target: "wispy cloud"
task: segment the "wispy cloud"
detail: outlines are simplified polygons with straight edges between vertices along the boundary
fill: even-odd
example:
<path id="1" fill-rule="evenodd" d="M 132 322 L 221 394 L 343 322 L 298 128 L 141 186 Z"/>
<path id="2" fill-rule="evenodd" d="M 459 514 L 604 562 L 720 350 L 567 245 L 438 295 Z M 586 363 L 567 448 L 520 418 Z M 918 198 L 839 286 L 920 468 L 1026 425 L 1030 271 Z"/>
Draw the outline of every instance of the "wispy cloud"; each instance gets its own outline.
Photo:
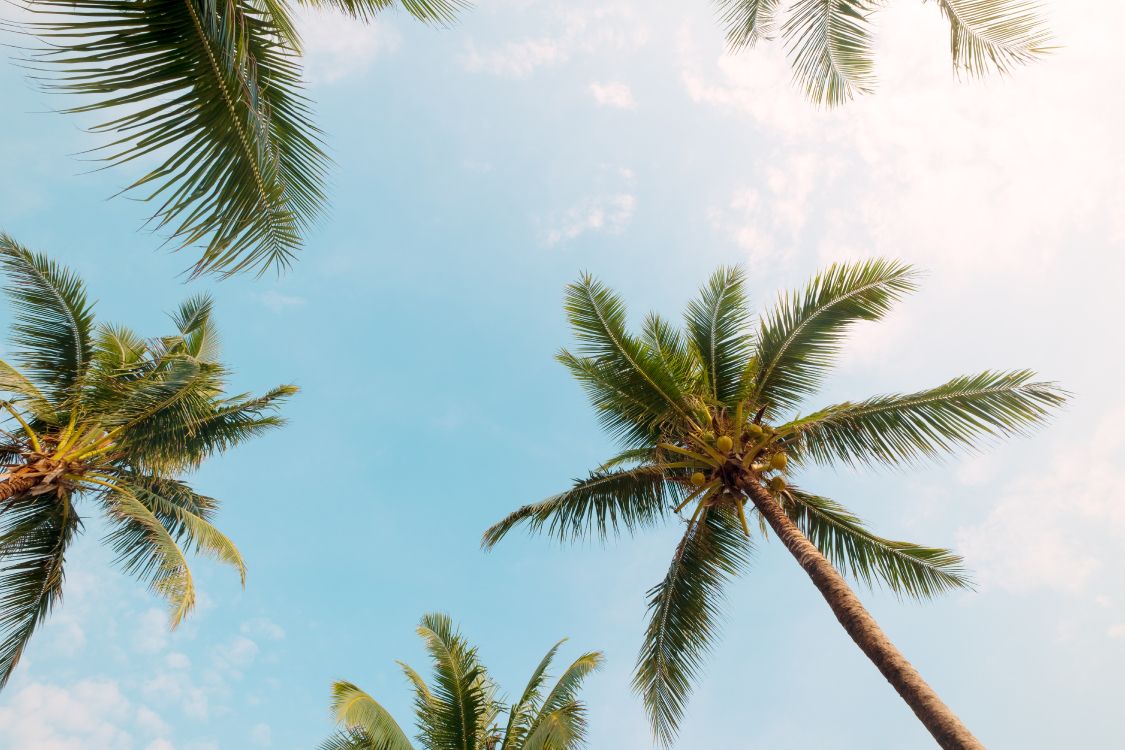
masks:
<path id="1" fill-rule="evenodd" d="M 543 241 L 550 246 L 562 244 L 592 232 L 622 233 L 633 220 L 637 204 L 637 199 L 634 189 L 635 178 L 631 170 L 624 168 L 612 170 L 617 188 L 585 197 L 573 205 L 550 216 L 542 233 Z"/>
<path id="2" fill-rule="evenodd" d="M 607 107 L 623 109 L 634 109 L 636 105 L 632 91 L 629 86 L 623 83 L 610 81 L 602 83 L 598 82 L 591 83 L 589 89 L 595 101 L 600 105 Z"/>

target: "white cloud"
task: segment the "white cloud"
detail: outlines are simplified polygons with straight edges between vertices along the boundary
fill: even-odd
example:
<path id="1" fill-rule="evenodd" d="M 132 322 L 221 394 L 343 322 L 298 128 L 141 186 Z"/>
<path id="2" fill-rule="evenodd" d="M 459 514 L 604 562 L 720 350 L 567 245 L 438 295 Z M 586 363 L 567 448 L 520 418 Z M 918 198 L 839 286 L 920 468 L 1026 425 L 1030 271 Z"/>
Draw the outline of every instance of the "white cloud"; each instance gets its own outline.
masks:
<path id="1" fill-rule="evenodd" d="M 462 67 L 467 71 L 485 73 L 511 78 L 526 78 L 539 69 L 565 63 L 576 54 L 636 49 L 644 45 L 648 37 L 647 27 L 636 18 L 631 6 L 619 3 L 594 7 L 567 7 L 557 12 L 552 22 L 559 28 L 555 34 L 505 42 L 499 46 L 482 47 L 470 39 L 460 59 Z"/>
<path id="2" fill-rule="evenodd" d="M 1107 630 L 1108 637 L 1116 639 L 1125 639 L 1125 623 L 1111 625 Z"/>
<path id="3" fill-rule="evenodd" d="M 138 652 L 147 654 L 156 653 L 164 649 L 168 641 L 168 617 L 164 611 L 153 608 L 146 611 L 137 619 L 133 645 Z"/>
<path id="4" fill-rule="evenodd" d="M 240 631 L 244 636 L 259 637 L 274 641 L 279 641 L 285 638 L 285 632 L 282 627 L 267 618 L 261 617 L 241 623 Z"/>
<path id="5" fill-rule="evenodd" d="M 31 683 L 6 700 L 7 705 L 0 709 L 0 750 L 129 750 L 134 747 L 130 726 L 133 713 L 130 703 L 121 692 L 116 682 L 105 680 L 84 680 L 67 687 L 41 683 Z"/>
<path id="6" fill-rule="evenodd" d="M 314 9 L 303 8 L 297 12 L 297 27 L 302 39 L 304 56 L 304 72 L 306 79 L 315 84 L 328 84 L 337 83 L 347 78 L 364 74 L 380 56 L 395 53 L 402 42 L 398 32 L 381 20 L 360 22 L 339 11 L 319 7 Z"/>
<path id="7" fill-rule="evenodd" d="M 637 198 L 634 191 L 636 179 L 631 169 L 625 168 L 603 168 L 597 182 L 601 184 L 601 189 L 580 199 L 566 209 L 555 212 L 542 222 L 541 236 L 545 244 L 552 246 L 566 243 L 591 232 L 622 233 L 632 221 L 637 205 Z"/>
<path id="8" fill-rule="evenodd" d="M 591 82 L 589 89 L 591 94 L 596 102 L 603 106 L 622 109 L 634 109 L 636 104 L 630 87 L 622 82 Z"/>
<path id="9" fill-rule="evenodd" d="M 264 723 L 258 723 L 251 728 L 250 735 L 251 741 L 256 745 L 263 747 L 269 747 L 272 743 L 272 732 L 270 726 Z"/>

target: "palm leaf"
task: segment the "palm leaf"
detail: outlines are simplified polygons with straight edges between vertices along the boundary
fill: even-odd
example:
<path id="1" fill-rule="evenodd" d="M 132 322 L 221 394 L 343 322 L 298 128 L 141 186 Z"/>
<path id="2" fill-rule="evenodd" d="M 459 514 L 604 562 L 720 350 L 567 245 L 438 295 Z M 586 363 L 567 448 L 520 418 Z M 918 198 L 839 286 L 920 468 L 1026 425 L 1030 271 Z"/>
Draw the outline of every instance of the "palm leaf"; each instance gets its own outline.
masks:
<path id="1" fill-rule="evenodd" d="M 950 24 L 952 57 L 955 68 L 976 77 L 994 70 L 1001 73 L 1009 73 L 1015 66 L 1029 63 L 1048 51 L 1052 38 L 1043 23 L 1041 4 L 1035 0 L 937 0 L 939 6 Z"/>
<path id="2" fill-rule="evenodd" d="M 435 25 L 449 25 L 455 21 L 460 11 L 471 6 L 469 0 L 302 0 L 305 4 L 316 7 L 335 7 L 353 17 L 367 21 L 374 19 L 378 14 L 389 9 L 400 8 L 418 20 Z"/>
<path id="3" fill-rule="evenodd" d="M 534 715 L 537 711 L 542 695 L 542 688 L 547 678 L 547 671 L 558 651 L 566 639 L 562 639 L 550 649 L 533 672 L 520 698 L 509 709 L 509 717 L 503 737 L 508 750 L 520 750 L 530 728 Z"/>
<path id="4" fill-rule="evenodd" d="M 722 598 L 722 586 L 727 580 L 743 570 L 748 563 L 752 547 L 749 539 L 742 531 L 736 514 L 724 506 L 716 505 L 704 512 L 700 520 L 689 525 L 664 579 L 649 592 L 649 623 L 638 660 L 633 685 L 641 695 L 657 739 L 666 746 L 673 742 L 695 678 L 702 666 L 702 660 L 716 634 Z"/>
<path id="5" fill-rule="evenodd" d="M 703 364 L 702 369 L 709 398 L 716 404 L 730 403 L 739 397 L 740 378 L 751 352 L 752 342 L 746 329 L 750 318 L 744 287 L 744 273 L 739 269 L 725 266 L 714 273 L 698 299 L 692 300 L 687 306 L 685 318 L 688 335 Z"/>
<path id="6" fill-rule="evenodd" d="M 783 295 L 773 310 L 763 317 L 760 327 L 756 363 L 745 375 L 744 390 L 755 407 L 766 407 L 766 416 L 776 416 L 779 411 L 796 407 L 803 399 L 817 390 L 839 351 L 844 336 L 855 322 L 880 320 L 901 296 L 913 290 L 917 274 L 910 266 L 890 260 L 874 259 L 854 263 L 834 264 L 814 277 L 803 291 Z"/>
<path id="7" fill-rule="evenodd" d="M 73 390 L 88 368 L 92 349 L 93 309 L 86 296 L 84 285 L 77 275 L 40 254 L 34 254 L 5 234 L 0 234 L 0 267 L 9 279 L 5 290 L 15 306 L 16 316 L 13 328 L 14 358 L 43 393 L 55 404 L 65 403 L 74 395 Z"/>
<path id="8" fill-rule="evenodd" d="M 779 428 L 792 452 L 799 458 L 808 457 L 822 464 L 839 462 L 900 464 L 933 457 L 972 445 L 981 437 L 1020 434 L 1045 421 L 1051 410 L 1064 404 L 1068 395 L 1053 383 L 1033 382 L 1034 373 L 1027 370 L 1006 372 L 987 371 L 978 375 L 958 377 L 939 387 L 910 394 L 878 396 L 858 403 L 846 403 L 832 406 Z"/>
<path id="9" fill-rule="evenodd" d="M 543 701 L 530 725 L 522 750 L 566 750 L 584 745 L 586 734 L 585 706 L 577 699 L 578 691 L 586 677 L 601 666 L 604 660 L 600 652 L 591 652 L 582 655 L 567 668 Z"/>
<path id="10" fill-rule="evenodd" d="M 670 501 L 680 496 L 678 488 L 669 485 L 662 470 L 651 465 L 622 470 L 592 473 L 588 478 L 575 481 L 570 490 L 537 503 L 522 507 L 486 531 L 481 546 L 490 548 L 500 541 L 515 525 L 526 524 L 533 533 L 545 530 L 548 535 L 564 541 L 590 536 L 605 538 L 623 529 L 631 533 L 637 529 L 653 525 L 668 513 Z"/>
<path id="11" fill-rule="evenodd" d="M 846 571 L 869 587 L 880 581 L 897 594 L 922 599 L 930 598 L 950 590 L 972 588 L 971 583 L 962 566 L 962 558 L 949 550 L 884 539 L 870 532 L 858 517 L 834 501 L 789 487 L 782 497 L 783 508 L 805 535 L 838 569 Z"/>
<path id="12" fill-rule="evenodd" d="M 422 733 L 428 750 L 476 750 L 478 729 L 481 715 L 491 711 L 488 699 L 489 690 L 486 673 L 477 658 L 476 652 L 455 629 L 450 618 L 443 614 L 426 614 L 418 630 L 433 661 L 435 678 L 423 704 L 418 707 Z"/>
<path id="13" fill-rule="evenodd" d="M 91 97 L 90 103 L 69 109 L 72 113 L 112 109 L 121 112 L 95 129 L 116 136 L 102 148 L 107 163 L 118 164 L 153 156 L 164 161 L 126 189 L 158 204 L 153 220 L 180 248 L 203 243 L 203 253 L 193 272 L 231 274 L 246 270 L 261 272 L 287 265 L 301 244 L 301 232 L 313 221 L 324 199 L 323 184 L 327 163 L 301 87 L 295 32 L 284 6 L 271 0 L 37 0 L 30 9 L 45 19 L 28 24 L 28 30 L 47 44 L 34 63 L 47 72 L 57 71 L 57 81 L 48 88 Z"/>
<path id="14" fill-rule="evenodd" d="M 412 750 L 412 745 L 403 731 L 384 707 L 355 685 L 345 681 L 333 682 L 331 709 L 334 719 L 345 727 L 346 733 L 340 737 L 346 742 L 351 742 L 357 737 L 361 737 L 364 743 L 355 745 L 365 750 Z M 345 743 L 342 747 L 352 747 Z"/>
<path id="15" fill-rule="evenodd" d="M 717 4 L 721 22 L 725 30 L 727 41 L 731 48 L 736 50 L 754 46 L 758 41 L 772 39 L 778 4 L 778 0 L 718 0 Z"/>
<path id="16" fill-rule="evenodd" d="M 68 501 L 51 494 L 9 502 L 0 511 L 0 605 L 0 688 L 6 685 L 19 662 L 32 635 L 60 599 L 64 574 L 64 553 L 82 524 Z"/>
<path id="17" fill-rule="evenodd" d="M 795 78 L 814 102 L 830 106 L 842 104 L 857 94 L 871 92 L 874 85 L 871 36 L 867 16 L 872 8 L 867 0 L 796 0 L 782 31 L 793 66 Z"/>

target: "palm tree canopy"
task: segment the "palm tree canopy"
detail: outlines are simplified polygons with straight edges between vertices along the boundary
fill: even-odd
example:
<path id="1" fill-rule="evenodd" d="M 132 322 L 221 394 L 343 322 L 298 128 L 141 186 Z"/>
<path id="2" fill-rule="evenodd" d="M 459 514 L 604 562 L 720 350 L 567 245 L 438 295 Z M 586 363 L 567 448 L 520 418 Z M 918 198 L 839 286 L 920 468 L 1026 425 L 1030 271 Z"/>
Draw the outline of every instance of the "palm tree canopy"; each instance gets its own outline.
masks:
<path id="1" fill-rule="evenodd" d="M 976 447 L 982 440 L 1026 432 L 1064 402 L 1066 394 L 1052 383 L 1037 382 L 1030 371 L 988 371 L 915 393 L 887 395 L 830 406 L 803 416 L 797 410 L 820 388 L 854 322 L 881 320 L 902 296 L 914 290 L 918 275 L 910 266 L 886 259 L 834 265 L 816 275 L 803 289 L 783 294 L 774 306 L 753 322 L 741 269 L 721 268 L 688 306 L 682 330 L 654 314 L 646 317 L 638 333 L 629 332 L 622 300 L 589 274 L 567 288 L 565 307 L 578 344 L 574 351 L 563 350 L 558 357 L 584 387 L 605 429 L 622 443 L 623 450 L 559 495 L 520 508 L 485 532 L 483 546 L 492 547 L 519 524 L 563 541 L 637 531 L 676 518 L 686 526 L 665 577 L 649 592 L 649 622 L 634 677 L 659 740 L 672 742 L 693 682 L 714 637 L 725 581 L 747 569 L 753 548 L 744 482 L 762 483 L 807 538 L 839 569 L 867 585 L 881 585 L 901 596 L 923 598 L 970 585 L 960 557 L 948 550 L 880 537 L 840 503 L 797 487 L 792 478 L 809 465 L 857 464 L 900 466 Z"/>
<path id="2" fill-rule="evenodd" d="M 260 395 L 228 395 L 223 390 L 229 372 L 220 361 L 210 298 L 191 297 L 172 316 L 174 334 L 148 340 L 119 325 L 95 324 L 94 310 L 77 275 L 0 234 L 0 269 L 7 277 L 6 292 L 16 308 L 10 360 L 0 360 L 0 404 L 9 419 L 0 430 L 0 661 L 0 687 L 7 682 L 32 635 L 61 595 L 66 550 L 81 528 L 77 501 L 88 501 L 104 515 L 110 529 L 105 541 L 116 553 L 119 564 L 169 601 L 173 628 L 194 608 L 195 591 L 185 552 L 189 550 L 234 566 L 245 581 L 245 566 L 236 546 L 213 525 L 219 501 L 195 492 L 179 475 L 200 465 L 206 459 L 283 423 L 275 411 L 297 388 L 285 384 Z"/>
<path id="3" fill-rule="evenodd" d="M 20 29 L 40 39 L 43 47 L 30 53 L 26 62 L 49 89 L 83 95 L 87 101 L 68 110 L 74 113 L 110 110 L 113 114 L 93 129 L 109 136 L 96 153 L 110 165 L 152 159 L 156 165 L 123 190 L 156 205 L 150 223 L 178 247 L 202 246 L 202 254 L 193 272 L 226 275 L 247 271 L 261 273 L 289 265 L 325 201 L 325 179 L 329 164 L 301 79 L 300 41 L 289 6 L 282 0 L 28 0 L 32 19 Z M 338 8 L 362 22 L 396 6 L 426 23 L 449 23 L 466 0 L 302 0 L 306 6 Z"/>
<path id="4" fill-rule="evenodd" d="M 426 614 L 417 628 L 432 662 L 433 680 L 428 684 L 413 668 L 399 663 L 414 688 L 418 746 L 429 750 L 571 750 L 584 746 L 586 735 L 586 707 L 577 697 L 583 680 L 601 665 L 602 655 L 596 652 L 585 653 L 568 666 L 549 688 L 549 670 L 564 640 L 554 645 L 539 663 L 517 701 L 507 706 L 497 698 L 497 689 L 476 653 L 445 614 Z M 413 750 L 414 745 L 388 711 L 373 698 L 351 682 L 338 681 L 333 684 L 331 712 L 340 729 L 321 745 L 321 750 Z M 508 715 L 501 728 L 501 716 Z"/>
<path id="5" fill-rule="evenodd" d="M 815 103 L 831 106 L 840 105 L 858 94 L 870 93 L 875 88 L 871 15 L 881 6 L 870 0 L 793 0 L 784 9 L 778 0 L 717 0 L 719 13 L 730 47 L 737 51 L 780 36 L 792 65 L 794 80 Z M 955 71 L 977 77 L 992 72 L 1007 73 L 1017 66 L 1030 62 L 1050 50 L 1051 36 L 1045 27 L 1038 0 L 933 0 L 950 26 L 951 54 Z"/>

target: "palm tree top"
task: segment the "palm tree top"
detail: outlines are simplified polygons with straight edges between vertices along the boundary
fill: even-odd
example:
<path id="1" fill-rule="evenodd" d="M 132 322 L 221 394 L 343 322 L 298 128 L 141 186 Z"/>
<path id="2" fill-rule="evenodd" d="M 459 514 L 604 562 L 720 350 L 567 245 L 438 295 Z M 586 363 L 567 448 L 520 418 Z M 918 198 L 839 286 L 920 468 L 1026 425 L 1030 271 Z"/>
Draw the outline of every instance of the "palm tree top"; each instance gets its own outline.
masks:
<path id="1" fill-rule="evenodd" d="M 170 602 L 173 628 L 192 610 L 197 595 L 185 552 L 186 548 L 234 566 L 245 581 L 245 564 L 236 546 L 213 525 L 219 501 L 196 492 L 180 477 L 209 458 L 284 423 L 275 411 L 297 388 L 284 384 L 259 395 L 226 393 L 229 371 L 220 361 L 210 297 L 190 297 L 172 315 L 175 333 L 146 340 L 122 325 L 95 324 L 94 309 L 78 276 L 0 233 L 0 271 L 8 277 L 6 291 L 15 308 L 10 361 L 0 359 L 0 407 L 8 417 L 0 429 L 0 687 L 8 680 L 32 635 L 61 596 L 65 553 L 81 529 L 80 501 L 102 512 L 111 528 L 105 541 L 117 553 L 117 562 Z"/>
<path id="2" fill-rule="evenodd" d="M 828 106 L 839 106 L 857 95 L 871 93 L 875 85 L 872 17 L 882 6 L 870 0 L 794 0 L 784 4 L 778 0 L 718 0 L 718 11 L 731 49 L 737 51 L 780 37 L 790 60 L 794 81 L 802 87 L 810 100 Z M 952 63 L 957 73 L 977 77 L 993 72 L 1006 74 L 1052 50 L 1052 37 L 1045 25 L 1039 0 L 934 0 L 949 26 Z"/>
<path id="3" fill-rule="evenodd" d="M 956 377 L 932 389 L 845 402 L 802 413 L 805 402 L 819 390 L 855 322 L 881 320 L 901 297 L 915 289 L 919 275 L 911 266 L 894 260 L 873 259 L 832 265 L 814 276 L 804 288 L 781 294 L 775 305 L 754 321 L 746 296 L 744 271 L 733 267 L 720 268 L 687 307 L 681 328 L 653 313 L 645 317 L 637 333 L 628 330 L 623 300 L 588 273 L 566 289 L 565 308 L 577 342 L 573 350 L 563 349 L 557 357 L 583 386 L 603 426 L 624 449 L 563 493 L 521 508 L 486 531 L 482 543 L 489 549 L 519 524 L 565 541 L 591 536 L 603 538 L 677 519 L 687 527 L 664 580 L 649 593 L 650 622 L 637 666 L 635 685 L 644 698 L 658 739 L 671 743 L 688 696 L 714 634 L 724 582 L 747 567 L 752 551 L 752 527 L 767 528 L 749 497 L 756 488 L 768 493 L 833 564 L 866 584 L 882 584 L 897 594 L 922 598 L 970 585 L 959 556 L 947 550 L 879 537 L 839 503 L 798 487 L 793 478 L 811 465 L 903 466 L 977 447 L 982 439 L 1025 433 L 1065 402 L 1066 392 L 1026 370 L 992 371 Z"/>
<path id="4" fill-rule="evenodd" d="M 555 644 L 539 663 L 519 698 L 509 705 L 498 698 L 498 689 L 478 657 L 477 650 L 459 633 L 448 614 L 425 614 L 417 630 L 432 661 L 433 679 L 429 683 L 409 665 L 399 663 L 414 690 L 418 745 L 429 750 L 575 750 L 586 744 L 586 707 L 577 697 L 583 680 L 601 665 L 603 658 L 597 651 L 583 654 L 566 668 L 552 686 L 549 670 L 565 639 Z M 321 745 L 321 750 L 410 750 L 414 747 L 404 731 L 384 707 L 353 683 L 339 680 L 333 684 L 331 712 L 340 729 Z"/>

